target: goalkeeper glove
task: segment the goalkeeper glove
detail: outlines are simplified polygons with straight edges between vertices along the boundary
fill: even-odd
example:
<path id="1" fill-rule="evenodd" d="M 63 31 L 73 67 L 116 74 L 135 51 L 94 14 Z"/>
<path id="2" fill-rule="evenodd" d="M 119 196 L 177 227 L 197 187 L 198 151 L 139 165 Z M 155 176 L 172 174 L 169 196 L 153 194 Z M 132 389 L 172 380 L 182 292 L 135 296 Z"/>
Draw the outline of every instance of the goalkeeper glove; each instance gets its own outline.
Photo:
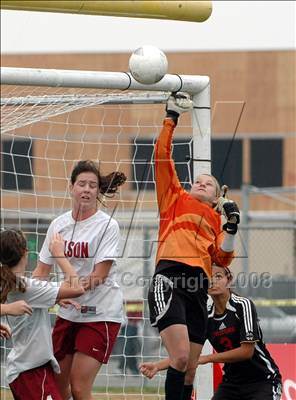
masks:
<path id="1" fill-rule="evenodd" d="M 193 106 L 193 104 L 190 98 L 189 94 L 188 94 L 184 92 L 180 92 L 172 94 L 169 98 L 168 97 L 166 108 L 166 117 L 172 119 L 177 125 L 179 115 L 183 113 L 184 112 L 191 110 Z"/>
<path id="2" fill-rule="evenodd" d="M 223 230 L 230 234 L 236 234 L 238 227 L 239 222 L 240 224 L 240 213 L 237 204 L 231 200 L 228 199 L 223 197 L 219 197 L 217 205 L 216 210 L 223 214 L 226 218 L 226 222 L 223 226 Z"/>

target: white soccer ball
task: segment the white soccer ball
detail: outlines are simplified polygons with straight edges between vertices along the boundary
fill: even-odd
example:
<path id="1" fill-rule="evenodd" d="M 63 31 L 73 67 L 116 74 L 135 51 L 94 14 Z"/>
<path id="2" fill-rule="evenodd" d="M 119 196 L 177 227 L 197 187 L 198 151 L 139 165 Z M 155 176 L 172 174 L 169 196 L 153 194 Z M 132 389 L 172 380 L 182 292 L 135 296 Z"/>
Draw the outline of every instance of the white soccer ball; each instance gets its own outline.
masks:
<path id="1" fill-rule="evenodd" d="M 147 45 L 139 48 L 134 51 L 131 56 L 129 60 L 129 69 L 132 75 L 135 80 L 142 84 L 153 84 L 159 82 L 167 72 L 168 66 L 168 62 L 165 54 L 161 50 L 153 46 Z"/>

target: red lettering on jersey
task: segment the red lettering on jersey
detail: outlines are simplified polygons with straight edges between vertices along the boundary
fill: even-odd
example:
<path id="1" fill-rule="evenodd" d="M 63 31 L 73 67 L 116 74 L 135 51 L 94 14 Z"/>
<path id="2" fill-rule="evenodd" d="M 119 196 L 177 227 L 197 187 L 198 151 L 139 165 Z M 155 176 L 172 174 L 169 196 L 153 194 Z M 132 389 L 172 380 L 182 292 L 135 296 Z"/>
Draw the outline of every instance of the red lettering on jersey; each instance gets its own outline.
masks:
<path id="1" fill-rule="evenodd" d="M 213 335 L 214 337 L 221 336 L 222 336 L 226 334 L 232 333 L 236 331 L 236 328 L 234 327 L 227 327 L 229 328 L 222 329 L 218 331 L 214 332 L 213 331 Z"/>
<path id="2" fill-rule="evenodd" d="M 88 242 L 78 242 L 76 243 L 72 241 L 65 241 L 64 250 L 64 255 L 69 258 L 73 257 L 78 258 L 89 258 Z"/>
<path id="3" fill-rule="evenodd" d="M 71 257 L 73 256 L 73 248 L 75 244 L 73 241 L 69 241 L 71 242 L 68 242 L 67 248 L 67 252 L 66 256 L 70 258 Z"/>
<path id="4" fill-rule="evenodd" d="M 80 258 L 80 244 L 79 242 L 75 244 L 74 249 L 74 257 L 79 258 Z"/>
<path id="5" fill-rule="evenodd" d="M 89 258 L 88 246 L 88 242 L 82 242 L 81 245 L 81 258 Z"/>
<path id="6" fill-rule="evenodd" d="M 231 339 L 227 337 L 221 337 L 219 341 L 221 345 L 222 345 L 224 349 L 229 350 L 233 349 L 233 345 Z"/>

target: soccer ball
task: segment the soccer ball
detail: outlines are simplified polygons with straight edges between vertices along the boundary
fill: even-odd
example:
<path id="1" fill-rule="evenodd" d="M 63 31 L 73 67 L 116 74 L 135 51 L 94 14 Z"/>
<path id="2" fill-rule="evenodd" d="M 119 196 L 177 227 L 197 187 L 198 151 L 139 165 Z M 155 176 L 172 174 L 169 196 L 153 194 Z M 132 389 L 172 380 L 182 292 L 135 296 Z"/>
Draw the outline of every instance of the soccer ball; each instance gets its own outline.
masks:
<path id="1" fill-rule="evenodd" d="M 166 56 L 161 50 L 156 47 L 147 45 L 139 48 L 134 51 L 131 56 L 129 60 L 129 69 L 132 75 L 135 80 L 142 84 L 153 84 L 159 82 L 167 72 L 168 64 Z"/>

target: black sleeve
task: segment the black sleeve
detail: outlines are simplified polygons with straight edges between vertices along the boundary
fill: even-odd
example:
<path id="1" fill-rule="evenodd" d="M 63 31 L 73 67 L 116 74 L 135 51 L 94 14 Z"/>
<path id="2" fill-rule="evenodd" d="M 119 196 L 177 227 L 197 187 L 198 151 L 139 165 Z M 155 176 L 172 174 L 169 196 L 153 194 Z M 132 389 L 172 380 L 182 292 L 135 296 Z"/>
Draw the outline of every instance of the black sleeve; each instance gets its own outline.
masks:
<path id="1" fill-rule="evenodd" d="M 239 307 L 238 307 L 237 311 L 240 322 L 240 342 L 251 342 L 258 341 L 260 338 L 257 313 L 254 303 L 249 299 L 245 298 L 241 298 Z"/>

